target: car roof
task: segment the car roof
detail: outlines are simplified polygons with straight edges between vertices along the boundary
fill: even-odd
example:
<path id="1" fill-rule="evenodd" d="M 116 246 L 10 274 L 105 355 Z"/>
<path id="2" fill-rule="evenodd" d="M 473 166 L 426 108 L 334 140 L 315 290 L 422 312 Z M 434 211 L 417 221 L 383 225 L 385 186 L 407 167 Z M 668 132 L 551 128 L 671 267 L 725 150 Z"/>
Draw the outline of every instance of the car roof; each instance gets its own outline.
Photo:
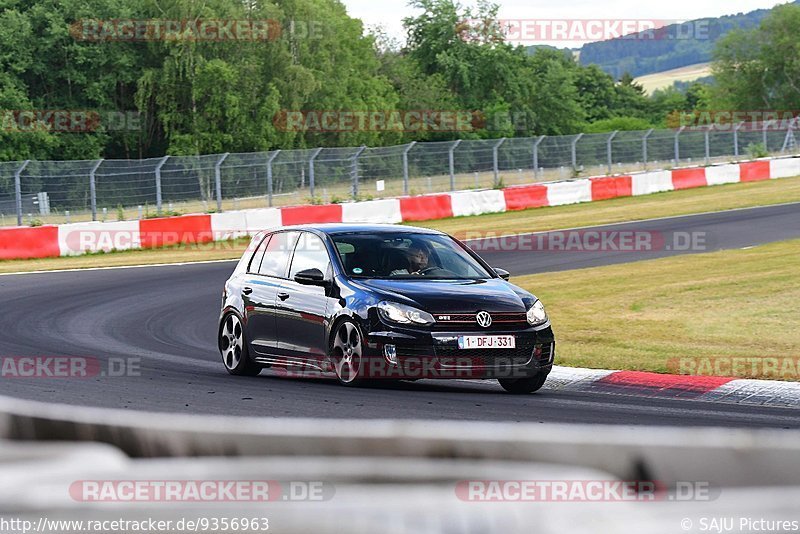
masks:
<path id="1" fill-rule="evenodd" d="M 329 235 L 333 235 L 349 233 L 395 233 L 399 232 L 438 235 L 443 233 L 432 229 L 401 225 L 385 224 L 333 223 L 325 224 L 311 224 L 291 226 L 287 226 L 273 229 L 272 231 L 281 230 L 315 230 Z"/>

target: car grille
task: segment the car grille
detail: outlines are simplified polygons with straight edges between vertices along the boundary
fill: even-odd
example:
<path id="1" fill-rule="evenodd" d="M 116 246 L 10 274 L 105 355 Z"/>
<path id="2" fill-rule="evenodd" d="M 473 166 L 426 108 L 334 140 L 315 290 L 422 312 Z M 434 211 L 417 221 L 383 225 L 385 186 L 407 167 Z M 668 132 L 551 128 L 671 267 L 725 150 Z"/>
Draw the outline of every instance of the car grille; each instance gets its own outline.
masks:
<path id="1" fill-rule="evenodd" d="M 530 341 L 522 341 L 518 340 L 516 349 L 468 350 L 462 350 L 455 346 L 439 346 L 435 348 L 435 355 L 443 367 L 511 367 L 527 365 L 532 359 L 534 350 L 534 343 Z"/>
<path id="2" fill-rule="evenodd" d="M 397 356 L 401 361 L 406 360 L 419 361 L 435 357 L 443 368 L 479 368 L 483 367 L 504 368 L 528 365 L 533 361 L 540 365 L 546 365 L 552 362 L 554 348 L 554 344 L 535 344 L 531 341 L 518 341 L 518 345 L 515 349 L 463 350 L 455 346 L 438 346 L 434 347 L 425 345 L 411 346 L 413 345 L 397 346 Z"/>
<path id="3" fill-rule="evenodd" d="M 492 324 L 488 329 L 480 326 L 477 322 L 476 313 L 460 313 L 456 314 L 440 313 L 436 313 L 432 314 L 436 320 L 433 330 L 442 331 L 476 331 L 509 330 L 526 329 L 531 327 L 527 321 L 526 313 L 516 312 L 512 313 L 491 313 L 492 320 Z"/>

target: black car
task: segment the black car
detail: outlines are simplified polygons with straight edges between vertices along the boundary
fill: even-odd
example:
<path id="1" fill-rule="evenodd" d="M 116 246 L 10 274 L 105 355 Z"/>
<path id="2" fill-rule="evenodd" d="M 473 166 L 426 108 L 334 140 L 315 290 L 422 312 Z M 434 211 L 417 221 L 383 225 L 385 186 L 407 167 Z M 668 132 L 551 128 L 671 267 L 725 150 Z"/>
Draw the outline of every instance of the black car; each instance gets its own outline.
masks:
<path id="1" fill-rule="evenodd" d="M 294 376 L 335 376 L 345 386 L 380 380 L 413 380 L 425 378 L 498 379 L 503 388 L 512 393 L 530 393 L 541 388 L 552 368 L 555 351 L 554 336 L 545 309 L 535 296 L 509 283 L 507 271 L 492 268 L 461 242 L 441 232 L 404 226 L 332 224 L 281 228 L 257 234 L 225 286 L 219 330 L 219 348 L 229 374 L 255 376 L 266 366 Z"/>

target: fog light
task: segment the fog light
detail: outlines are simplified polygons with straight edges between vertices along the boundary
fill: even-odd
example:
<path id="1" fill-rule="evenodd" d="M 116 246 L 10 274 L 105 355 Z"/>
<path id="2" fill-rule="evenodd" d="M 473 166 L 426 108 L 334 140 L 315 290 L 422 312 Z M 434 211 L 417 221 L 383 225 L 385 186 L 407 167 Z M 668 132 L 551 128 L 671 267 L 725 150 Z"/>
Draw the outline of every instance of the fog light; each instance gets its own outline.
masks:
<path id="1" fill-rule="evenodd" d="M 395 345 L 388 344 L 384 346 L 384 353 L 386 358 L 390 363 L 395 364 L 397 363 L 397 354 Z"/>

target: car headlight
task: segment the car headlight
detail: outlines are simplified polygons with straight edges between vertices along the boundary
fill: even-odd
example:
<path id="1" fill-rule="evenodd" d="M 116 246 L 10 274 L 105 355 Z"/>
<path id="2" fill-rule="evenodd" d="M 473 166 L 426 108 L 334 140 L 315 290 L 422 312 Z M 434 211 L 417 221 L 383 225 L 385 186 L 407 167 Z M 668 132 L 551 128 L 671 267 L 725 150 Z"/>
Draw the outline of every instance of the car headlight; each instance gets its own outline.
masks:
<path id="1" fill-rule="evenodd" d="M 390 322 L 401 324 L 430 325 L 435 323 L 433 316 L 426 312 L 409 306 L 391 302 L 383 301 L 378 304 L 378 311 L 382 318 Z"/>
<path id="2" fill-rule="evenodd" d="M 537 300 L 532 307 L 528 310 L 527 315 L 527 320 L 531 326 L 539 326 L 546 323 L 548 320 L 548 316 L 542 303 Z"/>

